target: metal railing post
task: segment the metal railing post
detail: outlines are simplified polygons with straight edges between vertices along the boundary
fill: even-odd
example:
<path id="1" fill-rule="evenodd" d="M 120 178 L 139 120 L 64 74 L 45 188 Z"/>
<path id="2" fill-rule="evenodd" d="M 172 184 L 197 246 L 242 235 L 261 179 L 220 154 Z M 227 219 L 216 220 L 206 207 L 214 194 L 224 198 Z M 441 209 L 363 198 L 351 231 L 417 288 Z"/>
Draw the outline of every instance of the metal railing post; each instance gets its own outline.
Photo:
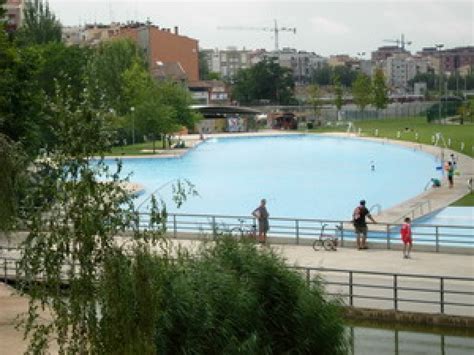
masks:
<path id="1" fill-rule="evenodd" d="M 353 306 L 353 272 L 351 271 L 349 271 L 349 305 L 352 306 Z"/>
<path id="2" fill-rule="evenodd" d="M 440 279 L 440 310 L 441 314 L 444 314 L 444 306 L 445 308 L 444 301 L 444 279 L 442 276 Z"/>
<path id="3" fill-rule="evenodd" d="M 340 244 L 342 248 L 344 245 L 344 233 L 343 222 L 340 222 L 341 239 L 341 244 Z"/>
<path id="4" fill-rule="evenodd" d="M 435 228 L 435 235 L 436 239 L 435 244 L 436 252 L 439 252 L 439 228 L 437 225 Z"/>
<path id="5" fill-rule="evenodd" d="M 387 249 L 391 249 L 390 238 L 390 224 L 387 224 L 386 227 L 386 235 Z"/>
<path id="6" fill-rule="evenodd" d="M 296 237 L 296 244 L 299 245 L 299 220 L 296 219 L 295 221 Z"/>
<path id="7" fill-rule="evenodd" d="M 311 278 L 310 271 L 312 271 L 308 268 L 306 268 L 306 281 L 308 288 L 310 285 Z"/>
<path id="8" fill-rule="evenodd" d="M 394 308 L 397 312 L 398 308 L 398 283 L 397 276 L 395 273 L 393 276 L 393 292 L 394 304 Z"/>
<path id="9" fill-rule="evenodd" d="M 174 238 L 177 238 L 177 224 L 176 215 L 173 215 L 173 234 Z"/>

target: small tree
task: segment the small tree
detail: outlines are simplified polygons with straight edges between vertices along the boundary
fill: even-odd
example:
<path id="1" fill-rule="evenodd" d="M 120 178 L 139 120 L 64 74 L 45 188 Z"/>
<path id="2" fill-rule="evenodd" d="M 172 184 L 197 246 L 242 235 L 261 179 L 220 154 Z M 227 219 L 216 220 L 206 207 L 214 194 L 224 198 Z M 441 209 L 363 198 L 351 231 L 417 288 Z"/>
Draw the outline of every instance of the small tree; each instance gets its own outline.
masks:
<path id="1" fill-rule="evenodd" d="M 343 89 L 340 80 L 339 76 L 335 76 L 334 79 L 334 90 L 335 98 L 334 103 L 336 107 L 337 111 L 337 117 L 339 120 L 339 114 L 341 109 L 343 105 Z"/>
<path id="2" fill-rule="evenodd" d="M 386 108 L 389 102 L 388 88 L 385 82 L 384 72 L 380 69 L 376 69 L 375 76 L 373 81 L 372 90 L 373 99 L 372 102 L 376 108 L 378 114 L 378 110 Z"/>
<path id="3" fill-rule="evenodd" d="M 308 96 L 307 103 L 310 105 L 313 112 L 314 117 L 318 120 L 319 124 L 321 121 L 320 116 L 322 103 L 321 98 L 321 93 L 320 89 L 318 85 L 310 85 L 307 90 Z"/>
<path id="4" fill-rule="evenodd" d="M 352 92 L 355 104 L 358 106 L 362 112 L 371 102 L 371 81 L 369 77 L 363 73 L 359 73 L 352 87 Z"/>

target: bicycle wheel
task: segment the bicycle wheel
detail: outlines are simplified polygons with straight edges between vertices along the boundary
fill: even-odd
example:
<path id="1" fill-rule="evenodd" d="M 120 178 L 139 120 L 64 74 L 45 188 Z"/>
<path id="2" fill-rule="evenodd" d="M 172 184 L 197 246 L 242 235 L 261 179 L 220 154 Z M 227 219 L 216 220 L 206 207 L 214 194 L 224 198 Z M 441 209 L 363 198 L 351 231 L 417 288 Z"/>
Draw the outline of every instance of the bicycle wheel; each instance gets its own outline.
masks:
<path id="1" fill-rule="evenodd" d="M 328 250 L 333 250 L 334 248 L 334 243 L 332 239 L 328 238 L 323 241 L 323 246 L 325 250 L 330 251 Z"/>
<path id="2" fill-rule="evenodd" d="M 320 239 L 316 239 L 316 241 L 315 239 L 312 246 L 315 251 L 319 251 L 320 249 L 321 244 L 321 240 Z M 319 248 L 318 246 L 319 244 Z"/>

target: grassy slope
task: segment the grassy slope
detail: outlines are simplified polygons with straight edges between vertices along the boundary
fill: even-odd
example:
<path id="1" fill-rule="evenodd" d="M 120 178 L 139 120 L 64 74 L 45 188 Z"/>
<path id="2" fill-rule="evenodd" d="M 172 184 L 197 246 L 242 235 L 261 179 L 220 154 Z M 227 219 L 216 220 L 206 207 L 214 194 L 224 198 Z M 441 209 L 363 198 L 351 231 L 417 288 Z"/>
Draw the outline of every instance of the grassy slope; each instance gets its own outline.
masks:
<path id="1" fill-rule="evenodd" d="M 418 142 L 426 144 L 432 144 L 432 136 L 439 132 L 442 134 L 446 142 L 451 138 L 451 149 L 465 154 L 474 157 L 474 125 L 470 124 L 462 125 L 451 125 L 431 124 L 427 123 L 425 118 L 414 117 L 412 118 L 401 118 L 378 120 L 372 120 L 356 121 L 354 124 L 357 131 L 360 127 L 362 136 L 375 136 L 375 130 L 378 129 L 378 136 L 396 140 L 415 141 L 415 133 L 418 133 Z M 474 194 L 468 194 L 463 198 L 451 205 L 455 206 L 474 206 Z M 319 133 L 339 131 L 345 131 L 348 127 L 323 127 L 323 128 L 312 130 L 312 132 Z M 461 152 L 461 142 L 464 142 L 464 150 Z M 400 138 L 397 138 L 397 131 L 400 131 Z M 406 128 L 410 129 L 407 132 Z"/>

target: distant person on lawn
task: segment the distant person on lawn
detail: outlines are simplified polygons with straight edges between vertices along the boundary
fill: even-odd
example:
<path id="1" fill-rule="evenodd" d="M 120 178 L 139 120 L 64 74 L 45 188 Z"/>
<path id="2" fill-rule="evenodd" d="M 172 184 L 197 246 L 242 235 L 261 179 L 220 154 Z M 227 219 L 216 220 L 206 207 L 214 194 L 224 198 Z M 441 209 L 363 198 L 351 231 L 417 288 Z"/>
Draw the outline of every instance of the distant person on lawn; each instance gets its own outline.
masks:
<path id="1" fill-rule="evenodd" d="M 407 259 L 410 258 L 410 254 L 412 247 L 412 238 L 411 223 L 411 219 L 408 217 L 406 217 L 400 231 L 401 237 L 402 240 L 404 245 L 403 252 L 403 258 Z"/>
<path id="2" fill-rule="evenodd" d="M 376 222 L 371 215 L 369 211 L 366 207 L 366 200 L 361 200 L 359 206 L 354 209 L 352 222 L 355 228 L 356 235 L 357 239 L 357 246 L 358 250 L 364 249 L 368 249 L 367 244 L 367 235 L 368 229 L 366 221 L 366 217 L 370 219 L 373 223 L 377 223 Z"/>
<path id="3" fill-rule="evenodd" d="M 259 242 L 263 244 L 265 244 L 266 243 L 267 233 L 269 229 L 269 221 L 268 223 L 269 214 L 266 208 L 266 200 L 262 199 L 259 207 L 256 208 L 252 213 L 253 216 L 257 219 L 258 223 L 258 228 L 259 236 L 258 234 Z"/>

